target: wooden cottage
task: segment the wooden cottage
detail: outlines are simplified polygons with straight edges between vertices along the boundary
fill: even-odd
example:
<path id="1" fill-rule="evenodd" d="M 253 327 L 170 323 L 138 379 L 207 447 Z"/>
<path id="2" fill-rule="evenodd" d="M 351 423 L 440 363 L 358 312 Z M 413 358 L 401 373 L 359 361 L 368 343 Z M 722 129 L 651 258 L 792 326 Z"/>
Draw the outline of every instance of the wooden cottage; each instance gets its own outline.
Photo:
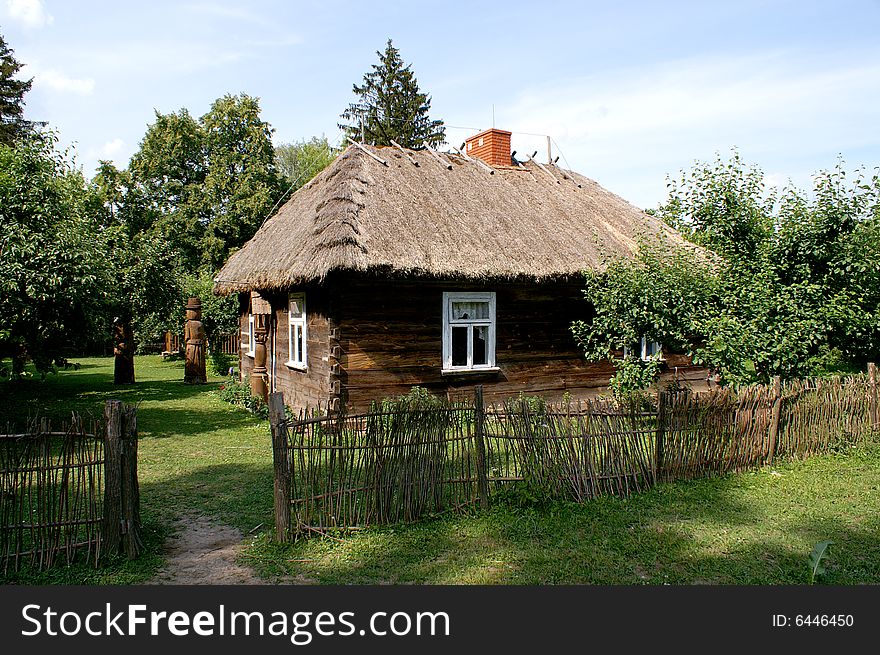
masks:
<path id="1" fill-rule="evenodd" d="M 463 155 L 351 145 L 325 170 L 295 194 L 218 273 L 214 292 L 241 294 L 241 376 L 247 380 L 265 342 L 265 365 L 258 368 L 270 390 L 282 390 L 287 405 L 366 409 L 372 401 L 409 392 L 416 385 L 438 394 L 455 395 L 481 383 L 488 399 L 526 393 L 551 398 L 589 396 L 606 386 L 614 369 L 610 362 L 588 363 L 572 337 L 571 321 L 588 318 L 591 310 L 582 293 L 582 270 L 603 268 L 611 260 L 634 256 L 639 239 L 664 239 L 673 245 L 686 243 L 674 230 L 579 174 L 533 161 L 520 165 L 510 158 L 510 133 L 492 128 L 469 139 Z M 705 381 L 705 371 L 691 367 L 686 357 L 665 353 L 668 376 Z M 642 343 L 643 354 L 649 355 L 656 346 Z"/>

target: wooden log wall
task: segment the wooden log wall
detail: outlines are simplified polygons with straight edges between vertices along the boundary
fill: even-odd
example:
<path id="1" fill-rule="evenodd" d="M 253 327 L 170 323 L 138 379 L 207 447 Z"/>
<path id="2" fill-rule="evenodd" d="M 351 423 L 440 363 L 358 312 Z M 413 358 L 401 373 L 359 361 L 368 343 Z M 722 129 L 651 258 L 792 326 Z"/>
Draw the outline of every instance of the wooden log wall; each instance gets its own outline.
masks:
<path id="1" fill-rule="evenodd" d="M 487 401 L 494 402 L 523 393 L 558 401 L 566 392 L 575 398 L 590 398 L 603 391 L 614 372 L 611 362 L 588 363 L 569 330 L 572 321 L 587 318 L 588 305 L 583 299 L 581 279 L 543 283 L 525 282 L 488 282 L 484 283 L 405 279 L 393 280 L 365 275 L 339 274 L 328 279 L 327 288 L 335 303 L 334 327 L 340 349 L 339 374 L 342 400 L 351 411 L 366 411 L 372 401 L 408 393 L 412 386 L 421 386 L 438 395 L 449 397 L 471 397 L 475 385 L 483 385 Z M 446 291 L 493 291 L 497 293 L 496 362 L 500 372 L 442 374 L 442 293 Z M 707 370 L 691 366 L 686 356 L 667 356 L 667 369 L 660 384 L 673 380 L 675 367 L 679 367 L 679 379 L 686 384 L 705 384 Z"/>

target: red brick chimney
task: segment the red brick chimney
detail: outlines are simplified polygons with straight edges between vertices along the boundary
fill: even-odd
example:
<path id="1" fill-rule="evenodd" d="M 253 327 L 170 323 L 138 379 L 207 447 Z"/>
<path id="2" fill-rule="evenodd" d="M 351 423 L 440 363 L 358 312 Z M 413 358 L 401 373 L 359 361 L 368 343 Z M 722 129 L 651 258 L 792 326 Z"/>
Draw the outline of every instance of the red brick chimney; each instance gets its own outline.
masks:
<path id="1" fill-rule="evenodd" d="M 465 151 L 468 156 L 479 158 L 492 167 L 511 166 L 511 132 L 492 128 L 466 139 Z"/>

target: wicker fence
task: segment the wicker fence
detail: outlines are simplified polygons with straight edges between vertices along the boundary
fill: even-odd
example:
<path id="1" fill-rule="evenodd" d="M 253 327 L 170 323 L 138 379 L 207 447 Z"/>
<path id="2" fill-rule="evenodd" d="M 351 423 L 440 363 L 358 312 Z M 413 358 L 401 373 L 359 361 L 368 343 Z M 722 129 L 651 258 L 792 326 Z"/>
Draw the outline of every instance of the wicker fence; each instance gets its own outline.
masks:
<path id="1" fill-rule="evenodd" d="M 77 417 L 64 431 L 53 431 L 46 421 L 34 423 L 26 432 L 15 434 L 0 434 L 0 564 L 4 573 L 28 565 L 44 569 L 59 563 L 69 564 L 79 557 L 97 566 L 104 555 L 124 553 L 131 559 L 136 558 L 141 548 L 137 464 L 137 442 L 136 409 L 116 401 L 107 401 L 103 423 L 96 422 L 87 429 Z"/>
<path id="2" fill-rule="evenodd" d="M 281 393 L 269 396 L 275 472 L 276 536 L 285 541 L 299 534 L 413 520 L 430 513 L 457 511 L 476 505 L 487 506 L 491 496 L 513 486 L 534 490 L 543 496 L 582 501 L 601 495 L 626 495 L 647 489 L 659 481 L 687 479 L 748 469 L 773 462 L 774 457 L 803 457 L 865 440 L 879 428 L 876 371 L 871 364 L 868 374 L 843 379 L 799 381 L 719 390 L 712 393 L 666 392 L 659 395 L 655 412 L 622 410 L 608 399 L 557 406 L 526 399 L 512 400 L 501 406 L 483 408 L 482 387 L 477 387 L 473 403 L 447 403 L 408 399 L 384 404 L 381 410 L 361 415 L 300 416 L 286 420 Z"/>

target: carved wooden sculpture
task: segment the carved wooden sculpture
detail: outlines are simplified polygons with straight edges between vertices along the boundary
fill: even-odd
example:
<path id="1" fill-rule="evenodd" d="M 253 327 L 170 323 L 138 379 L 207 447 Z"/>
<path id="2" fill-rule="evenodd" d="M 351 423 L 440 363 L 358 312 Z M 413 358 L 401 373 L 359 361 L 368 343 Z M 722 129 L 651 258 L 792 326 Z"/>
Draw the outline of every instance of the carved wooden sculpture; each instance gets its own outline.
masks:
<path id="1" fill-rule="evenodd" d="M 114 322 L 113 330 L 114 336 L 114 384 L 131 384 L 135 382 L 134 367 L 134 342 L 133 333 L 130 322 L 117 317 Z"/>
<path id="2" fill-rule="evenodd" d="M 268 402 L 267 338 L 271 311 L 271 304 L 257 292 L 251 292 L 251 312 L 254 316 L 254 339 L 255 343 L 254 354 L 254 365 L 251 375 L 250 385 L 252 395 L 259 397 Z"/>
<path id="3" fill-rule="evenodd" d="M 206 373 L 206 339 L 205 330 L 201 318 L 201 304 L 200 299 L 195 297 L 189 299 L 186 309 L 187 318 L 184 335 L 186 344 L 185 357 L 185 376 L 184 381 L 189 384 L 201 384 L 207 382 Z"/>

